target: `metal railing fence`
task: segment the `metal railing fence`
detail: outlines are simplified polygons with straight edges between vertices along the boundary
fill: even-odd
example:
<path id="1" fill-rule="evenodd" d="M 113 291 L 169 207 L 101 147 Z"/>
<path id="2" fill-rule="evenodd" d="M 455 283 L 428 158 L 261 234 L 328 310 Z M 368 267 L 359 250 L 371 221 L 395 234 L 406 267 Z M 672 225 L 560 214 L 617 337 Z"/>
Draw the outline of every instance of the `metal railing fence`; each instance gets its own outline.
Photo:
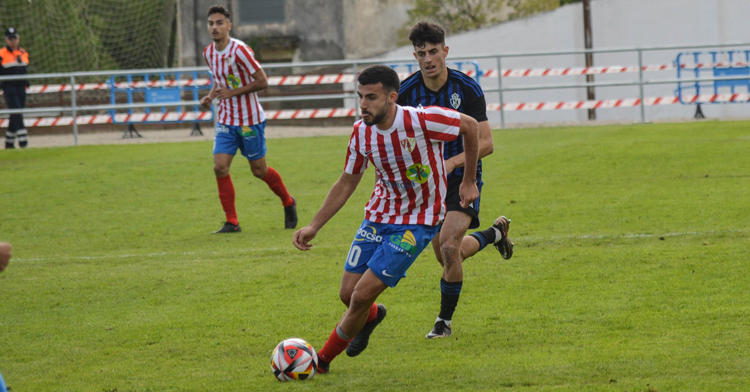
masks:
<path id="1" fill-rule="evenodd" d="M 497 77 L 497 87 L 484 88 L 484 93 L 498 93 L 501 128 L 506 128 L 504 101 L 504 93 L 520 91 L 570 89 L 594 87 L 637 86 L 639 90 L 640 110 L 640 119 L 642 123 L 646 122 L 644 102 L 644 86 L 696 82 L 748 80 L 748 77 L 717 77 L 694 79 L 671 79 L 645 80 L 643 73 L 643 56 L 644 52 L 714 48 L 750 47 L 750 42 L 721 44 L 674 46 L 661 46 L 561 51 L 505 53 L 454 57 L 450 57 L 449 61 L 467 61 L 494 60 L 498 71 L 502 70 L 503 59 L 549 56 L 620 53 L 637 53 L 639 71 L 636 80 L 627 81 L 539 85 L 515 87 L 504 87 L 502 72 Z M 320 61 L 298 63 L 262 64 L 265 70 L 282 69 L 298 69 L 332 67 L 343 67 L 352 75 L 354 81 L 343 93 L 303 95 L 280 97 L 260 97 L 260 102 L 316 101 L 338 99 L 348 100 L 356 105 L 356 77 L 361 67 L 376 64 L 414 64 L 414 58 L 407 59 L 371 59 Z M 55 112 L 71 114 L 74 118 L 83 112 L 169 107 L 197 106 L 200 102 L 196 100 L 173 102 L 93 105 L 78 106 L 76 98 L 76 88 L 70 87 L 70 104 L 66 106 L 56 106 L 20 109 L 0 109 L 0 116 L 19 113 L 24 114 L 31 114 Z M 155 73 L 182 73 L 205 72 L 207 67 L 184 67 L 182 68 L 149 69 L 38 74 L 0 77 L 0 82 L 17 80 L 65 79 L 70 81 L 70 86 L 76 86 L 79 79 L 101 77 L 108 78 L 121 76 Z M 74 145 L 78 145 L 78 124 L 73 120 Z"/>

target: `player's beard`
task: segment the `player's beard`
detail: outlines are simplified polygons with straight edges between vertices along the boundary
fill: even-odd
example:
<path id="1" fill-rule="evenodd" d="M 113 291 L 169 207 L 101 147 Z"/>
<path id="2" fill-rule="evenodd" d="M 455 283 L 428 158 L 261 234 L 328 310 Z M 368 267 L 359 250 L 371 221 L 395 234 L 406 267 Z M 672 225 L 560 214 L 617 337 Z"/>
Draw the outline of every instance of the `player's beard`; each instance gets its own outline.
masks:
<path id="1" fill-rule="evenodd" d="M 385 117 L 387 113 L 388 105 L 388 104 L 387 100 L 383 108 L 377 115 L 369 112 L 372 116 L 372 120 L 370 121 L 369 122 L 363 119 L 363 120 L 367 126 L 371 126 L 380 123 Z"/>

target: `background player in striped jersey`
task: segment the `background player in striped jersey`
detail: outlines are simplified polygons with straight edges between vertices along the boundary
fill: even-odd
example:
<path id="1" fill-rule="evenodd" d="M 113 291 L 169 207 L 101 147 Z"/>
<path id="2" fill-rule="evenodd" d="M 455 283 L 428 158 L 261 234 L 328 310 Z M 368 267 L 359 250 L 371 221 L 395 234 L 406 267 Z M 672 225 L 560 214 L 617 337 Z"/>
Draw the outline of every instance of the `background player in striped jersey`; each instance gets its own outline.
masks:
<path id="1" fill-rule="evenodd" d="M 505 259 L 512 257 L 513 245 L 507 236 L 510 220 L 502 216 L 496 219 L 491 228 L 466 236 L 467 230 L 479 227 L 479 198 L 467 207 L 459 205 L 458 188 L 467 172 L 472 169 L 465 165 L 464 142 L 459 138 L 455 141 L 445 143 L 444 150 L 446 168 L 448 175 L 447 215 L 438 235 L 432 241 L 434 251 L 443 269 L 441 281 L 441 310 L 433 328 L 425 337 L 432 338 L 451 336 L 451 320 L 461 292 L 463 278 L 462 261 L 493 243 Z M 493 153 L 493 139 L 486 112 L 486 103 L 482 89 L 476 81 L 459 71 L 447 68 L 445 60 L 450 47 L 445 46 L 445 33 L 441 27 L 433 23 L 419 22 L 412 29 L 409 36 L 415 50 L 414 55 L 420 66 L 420 70 L 403 81 L 397 101 L 399 105 L 425 107 L 434 105 L 452 109 L 469 115 L 479 123 L 480 148 L 476 176 L 479 192 L 483 184 L 481 179 L 482 169 L 481 158 Z"/>
<path id="2" fill-rule="evenodd" d="M 214 42 L 203 50 L 204 57 L 211 71 L 213 79 L 213 88 L 207 96 L 201 99 L 201 104 L 208 107 L 215 97 L 219 99 L 218 120 L 214 144 L 214 170 L 217 181 L 220 200 L 226 216 L 226 221 L 221 229 L 213 233 L 229 233 L 241 231 L 235 207 L 235 191 L 229 172 L 231 163 L 238 149 L 249 161 L 253 175 L 267 183 L 268 187 L 281 199 L 285 215 L 285 228 L 292 229 L 297 225 L 296 201 L 288 192 L 278 172 L 266 164 L 265 114 L 258 100 L 256 92 L 267 88 L 267 76 L 254 57 L 253 50 L 242 42 L 229 36 L 232 25 L 230 21 L 230 14 L 223 6 L 215 5 L 208 9 L 208 30 Z"/>
<path id="3" fill-rule="evenodd" d="M 378 65 L 367 68 L 358 77 L 358 93 L 362 119 L 355 123 L 349 144 L 344 171 L 331 189 L 322 206 L 309 225 L 295 232 L 293 242 L 299 250 L 309 250 L 317 233 L 344 205 L 355 190 L 369 164 L 375 167 L 377 181 L 370 200 L 365 207 L 365 218 L 355 235 L 345 264 L 339 296 L 348 308 L 319 353 L 319 371 L 326 374 L 331 361 L 345 349 L 350 357 L 359 355 L 367 346 L 371 332 L 385 317 L 385 307 L 374 302 L 387 287 L 394 287 L 437 232 L 446 210 L 443 200 L 447 192 L 446 175 L 442 154 L 443 143 L 463 135 L 465 147 L 465 166 L 468 171 L 459 188 L 460 202 L 466 208 L 479 196 L 475 176 L 479 143 L 477 122 L 469 116 L 437 107 L 421 109 L 397 106 L 396 102 L 400 83 L 397 73 L 387 66 Z"/>

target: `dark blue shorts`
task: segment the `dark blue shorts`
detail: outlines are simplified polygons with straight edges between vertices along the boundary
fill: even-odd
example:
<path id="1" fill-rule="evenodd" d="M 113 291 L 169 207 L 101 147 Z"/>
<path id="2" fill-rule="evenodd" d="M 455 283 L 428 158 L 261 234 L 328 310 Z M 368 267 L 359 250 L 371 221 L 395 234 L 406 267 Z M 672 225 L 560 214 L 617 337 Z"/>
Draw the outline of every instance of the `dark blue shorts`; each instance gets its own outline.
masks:
<path id="1" fill-rule="evenodd" d="M 265 128 L 266 122 L 264 122 L 251 126 L 232 126 L 219 123 L 216 128 L 214 144 L 213 154 L 224 154 L 235 155 L 238 149 L 241 151 L 241 155 L 252 161 L 262 158 L 266 155 Z"/>
<path id="2" fill-rule="evenodd" d="M 399 225 L 376 223 L 364 220 L 357 232 L 351 246 L 345 265 L 345 271 L 362 274 L 369 268 L 382 282 L 391 287 L 395 287 L 399 280 L 406 275 L 406 271 L 413 263 L 417 257 L 429 244 L 438 231 L 438 226 L 416 225 Z"/>
<path id="3" fill-rule="evenodd" d="M 480 195 L 467 209 L 460 206 L 460 196 L 459 192 L 460 186 L 463 180 L 463 176 L 455 176 L 447 178 L 447 194 L 445 200 L 447 211 L 461 211 L 473 218 L 468 229 L 474 229 L 480 227 L 479 210 L 481 198 L 481 193 L 483 184 L 480 171 L 477 175 L 477 187 Z"/>

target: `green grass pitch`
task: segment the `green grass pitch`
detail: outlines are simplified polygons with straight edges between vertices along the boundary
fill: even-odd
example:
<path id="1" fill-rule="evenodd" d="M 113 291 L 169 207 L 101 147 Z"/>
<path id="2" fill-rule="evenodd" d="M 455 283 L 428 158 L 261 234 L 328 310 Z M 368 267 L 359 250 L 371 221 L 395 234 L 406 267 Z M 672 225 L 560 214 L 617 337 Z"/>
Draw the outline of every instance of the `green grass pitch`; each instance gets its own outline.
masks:
<path id="1" fill-rule="evenodd" d="M 397 287 L 386 291 L 379 300 L 388 307 L 388 316 L 372 337 L 369 349 L 356 359 L 342 356 L 332 363 L 331 373 L 305 382 L 277 383 L 270 370 L 270 353 L 279 340 L 302 337 L 319 350 L 344 309 L 337 296 L 344 259 L 372 189 L 371 172 L 341 212 L 320 233 L 311 252 L 297 251 L 291 243 L 292 230 L 284 230 L 282 205 L 265 184 L 253 178 L 245 161 L 237 158 L 232 169 L 242 234 L 210 235 L 224 220 L 213 174 L 210 142 L 97 146 L 0 151 L 0 239 L 14 244 L 14 260 L 0 276 L 0 371 L 13 391 L 453 391 L 748 391 L 750 380 L 750 122 L 697 122 L 693 123 L 495 130 L 495 153 L 484 160 L 485 184 L 481 200 L 483 228 L 501 213 L 514 219 L 509 233 L 516 245 L 514 258 L 504 261 L 492 247 L 466 262 L 464 288 L 454 319 L 454 337 L 433 341 L 424 339 L 438 313 L 440 268 L 431 250 L 424 252 Z M 300 225 L 307 224 L 342 171 L 347 137 L 269 139 L 268 164 L 278 170 L 299 205 Z"/>

